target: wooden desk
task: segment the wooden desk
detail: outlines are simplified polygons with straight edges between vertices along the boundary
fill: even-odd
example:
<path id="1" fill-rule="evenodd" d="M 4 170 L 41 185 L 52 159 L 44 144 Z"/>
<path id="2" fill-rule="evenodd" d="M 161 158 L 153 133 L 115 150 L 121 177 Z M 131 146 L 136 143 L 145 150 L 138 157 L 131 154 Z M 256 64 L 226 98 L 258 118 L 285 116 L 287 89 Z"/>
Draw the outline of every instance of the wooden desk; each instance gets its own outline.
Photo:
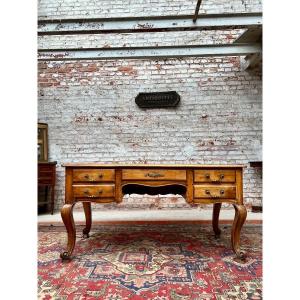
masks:
<path id="1" fill-rule="evenodd" d="M 56 177 L 56 161 L 52 162 L 38 162 L 38 186 L 43 186 L 46 188 L 45 193 L 45 198 L 46 200 L 42 202 L 38 202 L 38 205 L 41 205 L 48 204 L 47 197 L 48 199 L 48 189 L 50 186 L 51 198 L 50 196 L 51 202 L 51 212 L 53 215 L 54 205 L 54 193 Z"/>
<path id="2" fill-rule="evenodd" d="M 82 232 L 85 237 L 89 237 L 92 222 L 91 209 L 91 202 L 102 203 L 121 202 L 124 194 L 136 193 L 143 194 L 165 194 L 170 193 L 182 195 L 188 203 L 199 204 L 213 204 L 213 208 L 212 225 L 215 235 L 219 236 L 221 232 L 219 228 L 219 214 L 222 203 L 232 203 L 235 209 L 235 217 L 233 222 L 231 238 L 232 246 L 234 251 L 239 258 L 243 258 L 244 254 L 240 249 L 240 232 L 243 224 L 246 218 L 247 212 L 243 202 L 243 165 L 172 165 L 112 164 L 84 163 L 69 163 L 64 165 L 66 169 L 65 188 L 65 203 L 61 210 L 62 219 L 66 227 L 68 237 L 67 250 L 61 254 L 61 259 L 70 259 L 75 245 L 76 234 L 73 216 L 73 208 L 75 203 L 82 201 L 86 219 L 86 225 Z"/>

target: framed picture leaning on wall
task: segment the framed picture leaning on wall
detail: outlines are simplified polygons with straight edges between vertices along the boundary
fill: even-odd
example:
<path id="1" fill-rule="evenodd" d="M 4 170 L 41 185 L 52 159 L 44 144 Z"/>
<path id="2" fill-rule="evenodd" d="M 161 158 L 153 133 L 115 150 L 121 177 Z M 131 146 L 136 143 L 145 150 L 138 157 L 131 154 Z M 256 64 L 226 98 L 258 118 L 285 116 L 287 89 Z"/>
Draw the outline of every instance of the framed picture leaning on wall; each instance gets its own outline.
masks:
<path id="1" fill-rule="evenodd" d="M 48 125 L 44 123 L 38 123 L 38 161 L 41 162 L 48 161 Z"/>

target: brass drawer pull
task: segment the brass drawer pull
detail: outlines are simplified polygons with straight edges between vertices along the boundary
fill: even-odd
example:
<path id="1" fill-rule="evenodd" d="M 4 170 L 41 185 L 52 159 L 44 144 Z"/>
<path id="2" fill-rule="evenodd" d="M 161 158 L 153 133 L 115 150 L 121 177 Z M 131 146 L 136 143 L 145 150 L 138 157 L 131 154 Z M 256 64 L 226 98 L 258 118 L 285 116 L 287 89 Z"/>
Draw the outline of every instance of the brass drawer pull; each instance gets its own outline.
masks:
<path id="1" fill-rule="evenodd" d="M 94 195 L 89 195 L 89 190 L 85 190 L 84 193 L 86 195 L 89 197 L 97 197 Z M 98 193 L 101 195 L 103 192 L 103 190 L 99 190 Z"/>
<path id="2" fill-rule="evenodd" d="M 98 178 L 99 176 L 99 178 L 103 178 L 103 174 L 99 174 Z"/>
<path id="3" fill-rule="evenodd" d="M 224 178 L 224 174 L 220 174 L 219 179 L 217 180 L 212 180 L 213 183 L 220 183 Z"/>
<path id="4" fill-rule="evenodd" d="M 222 180 L 224 179 L 224 174 L 220 174 L 219 179 L 215 180 L 212 179 L 210 180 L 214 183 L 218 183 Z M 210 179 L 210 174 L 205 174 L 205 178 L 208 179 Z"/>
<path id="5" fill-rule="evenodd" d="M 213 198 L 219 198 L 222 194 L 223 196 L 225 192 L 222 188 L 222 190 L 220 190 L 220 195 L 212 195 L 210 191 L 211 190 L 205 190 L 205 192 L 206 194 L 211 196 Z"/>
<path id="6" fill-rule="evenodd" d="M 89 174 L 87 174 L 83 177 L 86 179 L 91 181 L 95 181 L 95 179 L 91 178 L 90 178 Z"/>
<path id="7" fill-rule="evenodd" d="M 159 173 L 148 173 L 147 172 L 146 177 L 148 176 L 149 177 L 155 178 L 160 177 L 164 177 L 164 175 Z"/>

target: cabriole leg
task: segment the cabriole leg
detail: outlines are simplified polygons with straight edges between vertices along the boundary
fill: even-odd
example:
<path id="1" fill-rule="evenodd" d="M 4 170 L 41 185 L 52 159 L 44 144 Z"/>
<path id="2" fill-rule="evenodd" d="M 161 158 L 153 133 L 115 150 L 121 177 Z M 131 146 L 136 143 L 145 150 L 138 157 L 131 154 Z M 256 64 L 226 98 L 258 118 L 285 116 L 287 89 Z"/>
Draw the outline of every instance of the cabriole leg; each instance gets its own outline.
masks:
<path id="1" fill-rule="evenodd" d="M 92 220 L 91 206 L 91 202 L 84 202 L 82 203 L 83 205 L 86 221 L 86 226 L 83 230 L 83 237 L 87 238 L 89 237 L 89 233 L 91 228 Z"/>
<path id="2" fill-rule="evenodd" d="M 221 231 L 219 227 L 219 215 L 221 208 L 222 203 L 216 203 L 214 204 L 213 205 L 213 215 L 212 224 L 214 232 L 216 237 L 219 237 L 221 233 Z"/>
<path id="3" fill-rule="evenodd" d="M 245 221 L 247 215 L 247 211 L 245 206 L 243 205 L 234 204 L 235 214 L 235 216 L 232 228 L 231 239 L 232 247 L 235 253 L 239 259 L 245 259 L 245 253 L 241 251 L 240 246 L 240 235 L 241 229 Z"/>
<path id="4" fill-rule="evenodd" d="M 75 245 L 76 237 L 76 233 L 74 221 L 73 216 L 73 211 L 74 203 L 72 204 L 66 204 L 62 207 L 61 212 L 61 216 L 67 231 L 68 237 L 67 247 L 67 251 L 63 252 L 60 256 L 63 260 L 67 260 L 71 259 L 71 256 Z"/>

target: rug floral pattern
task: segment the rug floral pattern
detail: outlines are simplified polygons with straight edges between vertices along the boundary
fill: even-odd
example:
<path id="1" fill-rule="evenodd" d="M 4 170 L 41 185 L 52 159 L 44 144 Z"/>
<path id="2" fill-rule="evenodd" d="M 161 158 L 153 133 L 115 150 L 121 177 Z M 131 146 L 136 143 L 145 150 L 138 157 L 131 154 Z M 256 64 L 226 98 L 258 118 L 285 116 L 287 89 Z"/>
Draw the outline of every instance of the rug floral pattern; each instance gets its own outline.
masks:
<path id="1" fill-rule="evenodd" d="M 52 299 L 63 300 L 85 300 L 94 299 L 117 300 L 129 299 L 138 300 L 146 299 L 165 300 L 213 300 L 231 300 L 246 299 L 255 300 L 262 299 L 262 256 L 261 252 L 262 236 L 260 226 L 244 226 L 242 233 L 242 247 L 248 254 L 245 262 L 236 260 L 230 246 L 230 226 L 223 227 L 221 238 L 216 240 L 209 225 L 188 225 L 106 225 L 93 227 L 90 238 L 86 239 L 81 237 L 82 227 L 77 226 L 77 239 L 72 262 L 62 262 L 59 256 L 66 244 L 66 234 L 63 227 L 39 227 L 38 267 L 38 298 L 44 300 Z"/>

